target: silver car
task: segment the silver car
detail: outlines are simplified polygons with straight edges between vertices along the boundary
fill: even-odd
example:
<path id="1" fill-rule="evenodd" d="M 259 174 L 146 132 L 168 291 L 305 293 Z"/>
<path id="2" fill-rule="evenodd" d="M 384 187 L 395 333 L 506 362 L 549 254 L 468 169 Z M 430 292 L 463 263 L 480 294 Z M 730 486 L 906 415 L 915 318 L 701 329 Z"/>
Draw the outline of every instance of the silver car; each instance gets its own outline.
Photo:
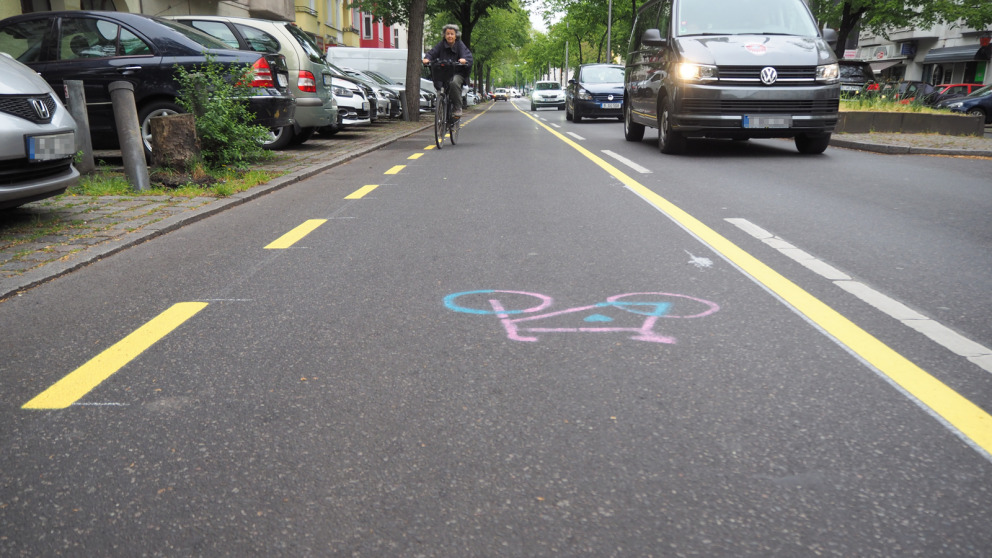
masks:
<path id="1" fill-rule="evenodd" d="M 0 53 L 0 166 L 3 170 L 0 186 L 0 209 L 15 207 L 36 200 L 58 195 L 78 182 L 79 172 L 72 166 L 72 158 L 76 151 L 76 123 L 47 82 L 31 69 L 15 60 L 6 53 Z"/>

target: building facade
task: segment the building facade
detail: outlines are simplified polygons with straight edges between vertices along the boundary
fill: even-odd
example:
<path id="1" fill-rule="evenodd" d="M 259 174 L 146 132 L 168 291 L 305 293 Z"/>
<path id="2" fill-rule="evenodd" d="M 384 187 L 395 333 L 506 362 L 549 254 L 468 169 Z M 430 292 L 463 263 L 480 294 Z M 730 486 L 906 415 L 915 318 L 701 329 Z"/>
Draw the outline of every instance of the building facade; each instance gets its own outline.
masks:
<path id="1" fill-rule="evenodd" d="M 968 28 L 959 23 L 945 23 L 927 29 L 905 28 L 890 30 L 887 38 L 864 31 L 859 36 L 856 58 L 870 62 L 877 76 L 885 81 L 916 80 L 934 84 L 955 83 L 992 83 L 992 71 L 990 67 L 990 38 L 992 34 L 989 30 L 977 30 Z"/>

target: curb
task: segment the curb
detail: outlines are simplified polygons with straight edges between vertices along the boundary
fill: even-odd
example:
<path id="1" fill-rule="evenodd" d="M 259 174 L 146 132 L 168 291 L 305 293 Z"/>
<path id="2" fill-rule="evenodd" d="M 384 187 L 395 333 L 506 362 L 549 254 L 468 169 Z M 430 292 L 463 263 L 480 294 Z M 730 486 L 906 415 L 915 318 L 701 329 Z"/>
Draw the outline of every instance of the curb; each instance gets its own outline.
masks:
<path id="1" fill-rule="evenodd" d="M 51 262 L 12 278 L 0 280 L 0 302 L 21 292 L 77 270 L 101 259 L 193 223 L 317 175 L 329 169 L 364 155 L 409 136 L 433 127 L 433 123 L 426 123 L 421 126 L 333 158 L 326 161 L 282 176 L 229 197 L 210 202 L 198 208 L 150 224 L 131 234 L 86 249 L 85 254 L 71 262 Z"/>
<path id="2" fill-rule="evenodd" d="M 974 150 L 937 148 L 904 146 L 876 144 L 840 139 L 832 137 L 829 146 L 877 153 L 898 155 L 906 154 L 985 157 L 992 157 L 992 150 Z"/>

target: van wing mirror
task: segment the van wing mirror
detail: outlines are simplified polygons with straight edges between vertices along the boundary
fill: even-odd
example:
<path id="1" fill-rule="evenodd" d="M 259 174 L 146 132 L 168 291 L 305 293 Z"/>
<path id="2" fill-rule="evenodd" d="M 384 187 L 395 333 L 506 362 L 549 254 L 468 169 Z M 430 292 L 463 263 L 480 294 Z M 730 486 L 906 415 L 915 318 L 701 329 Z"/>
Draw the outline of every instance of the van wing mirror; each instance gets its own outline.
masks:
<path id="1" fill-rule="evenodd" d="M 643 45 L 655 47 L 663 47 L 667 45 L 667 39 L 662 36 L 660 30 L 655 28 L 645 30 L 641 37 L 641 44 Z"/>
<path id="2" fill-rule="evenodd" d="M 836 49 L 836 45 L 839 37 L 837 31 L 831 28 L 824 28 L 822 33 L 824 41 L 832 48 Z"/>

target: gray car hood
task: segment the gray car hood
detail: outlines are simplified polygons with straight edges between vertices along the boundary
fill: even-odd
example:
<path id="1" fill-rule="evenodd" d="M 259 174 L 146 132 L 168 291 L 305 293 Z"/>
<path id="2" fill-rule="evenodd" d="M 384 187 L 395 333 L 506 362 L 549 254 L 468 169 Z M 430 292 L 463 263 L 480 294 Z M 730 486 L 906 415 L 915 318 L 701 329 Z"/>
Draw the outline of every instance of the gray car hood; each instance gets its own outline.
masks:
<path id="1" fill-rule="evenodd" d="M 0 90 L 0 94 L 46 94 L 52 91 L 47 82 L 32 69 L 18 62 L 6 53 L 0 53 Z"/>
<path id="2" fill-rule="evenodd" d="M 709 64 L 729 66 L 754 66 L 759 65 L 786 66 L 813 66 L 835 62 L 836 58 L 826 43 L 818 37 L 763 35 L 722 35 L 720 36 L 684 36 L 676 39 L 677 48 L 685 60 L 702 64 Z"/>

